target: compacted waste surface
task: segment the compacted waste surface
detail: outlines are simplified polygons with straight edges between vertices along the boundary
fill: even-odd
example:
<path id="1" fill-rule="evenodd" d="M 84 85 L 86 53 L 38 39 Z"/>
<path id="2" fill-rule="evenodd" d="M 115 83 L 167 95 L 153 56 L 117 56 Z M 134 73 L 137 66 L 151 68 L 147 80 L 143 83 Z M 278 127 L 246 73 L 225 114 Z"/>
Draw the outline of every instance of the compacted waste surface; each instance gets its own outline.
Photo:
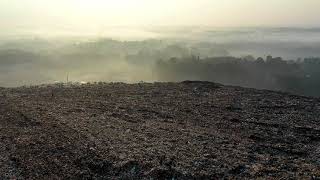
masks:
<path id="1" fill-rule="evenodd" d="M 296 178 L 315 179 L 320 177 L 320 100 L 316 98 L 297 96 L 285 93 L 228 86 L 208 82 L 187 81 L 179 83 L 143 83 L 135 84 L 113 83 L 100 83 L 80 85 L 62 84 L 0 89 L 0 179 L 182 179 L 255 178 Z"/>

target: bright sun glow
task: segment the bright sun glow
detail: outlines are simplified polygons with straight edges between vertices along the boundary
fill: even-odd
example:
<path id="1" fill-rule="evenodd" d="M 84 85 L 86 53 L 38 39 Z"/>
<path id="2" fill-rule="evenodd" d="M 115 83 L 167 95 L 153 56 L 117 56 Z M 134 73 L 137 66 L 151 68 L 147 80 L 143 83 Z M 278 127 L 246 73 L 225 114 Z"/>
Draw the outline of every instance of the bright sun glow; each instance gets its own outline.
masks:
<path id="1" fill-rule="evenodd" d="M 67 15 L 72 21 L 76 21 L 81 19 L 82 22 L 90 22 L 97 23 L 101 24 L 102 22 L 109 23 L 113 25 L 133 25 L 147 23 L 151 24 L 151 23 L 169 15 L 174 11 L 172 2 L 165 0 L 165 3 L 163 2 L 151 0 L 93 0 L 70 0 L 63 3 L 57 8 L 63 8 L 65 12 L 67 11 L 71 14 Z"/>
<path id="2" fill-rule="evenodd" d="M 15 30 L 27 29 L 31 31 L 41 30 L 45 32 L 66 29 L 70 28 L 87 32 L 87 29 L 95 29 L 96 32 L 108 26 L 179 26 L 184 25 L 223 26 L 308 26 L 319 26 L 319 15 L 320 0 L 314 0 L 235 0 L 53 0 L 0 0 L 0 26 L 1 32 L 11 32 Z"/>
<path id="3" fill-rule="evenodd" d="M 106 10 L 107 11 L 117 11 L 121 9 L 124 10 L 129 10 L 134 9 L 139 7 L 139 3 L 137 3 L 137 1 L 128 0 L 85 0 L 72 0 L 70 4 L 76 7 L 85 10 L 90 10 L 92 14 L 93 13 L 96 13 L 96 11 Z M 138 1 L 138 2 L 142 2 L 140 1 Z"/>

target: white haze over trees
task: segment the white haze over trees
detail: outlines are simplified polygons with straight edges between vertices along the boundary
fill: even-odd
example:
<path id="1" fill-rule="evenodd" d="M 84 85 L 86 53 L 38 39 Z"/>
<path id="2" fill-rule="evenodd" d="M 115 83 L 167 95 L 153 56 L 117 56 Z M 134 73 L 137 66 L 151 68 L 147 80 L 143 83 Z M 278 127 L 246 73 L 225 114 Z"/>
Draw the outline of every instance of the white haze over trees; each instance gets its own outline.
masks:
<path id="1" fill-rule="evenodd" d="M 320 96 L 320 72 L 319 62 L 320 52 L 320 24 L 318 12 L 320 5 L 320 0 L 184 0 L 43 0 L 0 0 L 0 86 L 11 86 L 32 85 L 45 83 L 64 82 L 68 79 L 75 82 L 114 81 L 128 82 L 155 81 L 207 80 L 228 84 L 259 88 L 288 91 L 300 94 Z"/>

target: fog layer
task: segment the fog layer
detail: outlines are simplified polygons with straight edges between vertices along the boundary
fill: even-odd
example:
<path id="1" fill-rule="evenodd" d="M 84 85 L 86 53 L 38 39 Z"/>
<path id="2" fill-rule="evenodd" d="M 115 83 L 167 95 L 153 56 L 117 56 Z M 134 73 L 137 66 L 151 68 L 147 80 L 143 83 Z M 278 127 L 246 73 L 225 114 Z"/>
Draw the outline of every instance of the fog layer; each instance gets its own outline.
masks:
<path id="1" fill-rule="evenodd" d="M 281 90 L 301 94 L 318 96 L 320 91 L 319 71 L 320 43 L 320 29 L 314 28 L 226 28 L 184 27 L 177 28 L 169 27 L 150 27 L 132 31 L 148 34 L 152 37 L 140 37 L 120 38 L 115 35 L 112 36 L 114 40 L 108 38 L 92 36 L 64 36 L 54 37 L 29 35 L 21 36 L 3 36 L 0 45 L 0 86 L 6 87 L 64 82 L 86 82 L 105 81 L 110 82 L 119 81 L 123 82 L 158 81 L 207 80 L 233 85 L 276 90 Z M 280 58 L 266 57 L 270 55 Z"/>

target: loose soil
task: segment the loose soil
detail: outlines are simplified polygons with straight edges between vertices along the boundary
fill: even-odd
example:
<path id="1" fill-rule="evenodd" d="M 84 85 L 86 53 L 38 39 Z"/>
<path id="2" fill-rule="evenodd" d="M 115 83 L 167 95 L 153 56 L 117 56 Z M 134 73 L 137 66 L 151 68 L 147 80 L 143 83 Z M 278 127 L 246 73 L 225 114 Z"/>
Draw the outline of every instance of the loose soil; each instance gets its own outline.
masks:
<path id="1" fill-rule="evenodd" d="M 0 179 L 218 179 L 222 178 L 231 179 L 235 178 L 264 179 L 292 178 L 297 179 L 316 179 L 320 177 L 320 99 L 293 95 L 285 93 L 228 86 L 207 82 L 186 81 L 181 83 L 152 83 L 127 84 L 121 83 L 101 83 L 81 85 L 64 84 L 0 89 Z"/>

